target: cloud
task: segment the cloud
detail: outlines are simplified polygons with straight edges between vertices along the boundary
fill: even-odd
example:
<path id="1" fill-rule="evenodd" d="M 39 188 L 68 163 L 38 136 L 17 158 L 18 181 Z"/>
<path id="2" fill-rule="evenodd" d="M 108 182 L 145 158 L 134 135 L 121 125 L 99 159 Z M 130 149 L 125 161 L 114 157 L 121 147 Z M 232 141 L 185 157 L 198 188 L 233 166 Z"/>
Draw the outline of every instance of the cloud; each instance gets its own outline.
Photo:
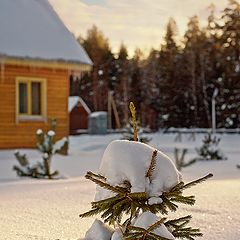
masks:
<path id="1" fill-rule="evenodd" d="M 127 46 L 131 53 L 137 47 L 148 49 L 152 47 L 159 48 L 169 17 L 174 17 L 178 25 L 180 34 L 184 34 L 189 17 L 197 14 L 204 23 L 208 14 L 207 7 L 212 3 L 214 3 L 218 9 L 222 9 L 227 5 L 227 0 L 142 0 L 133 1 L 129 0 L 123 0 L 115 1 L 111 0 L 99 1 L 98 5 L 96 1 L 92 1 L 91 4 L 86 4 L 86 1 L 82 2 L 79 0 L 49 0 L 58 14 L 68 27 L 76 36 L 80 35 L 84 37 L 88 29 L 94 24 L 98 26 L 104 33 L 106 37 L 108 37 L 113 48 L 116 52 L 122 40 Z"/>

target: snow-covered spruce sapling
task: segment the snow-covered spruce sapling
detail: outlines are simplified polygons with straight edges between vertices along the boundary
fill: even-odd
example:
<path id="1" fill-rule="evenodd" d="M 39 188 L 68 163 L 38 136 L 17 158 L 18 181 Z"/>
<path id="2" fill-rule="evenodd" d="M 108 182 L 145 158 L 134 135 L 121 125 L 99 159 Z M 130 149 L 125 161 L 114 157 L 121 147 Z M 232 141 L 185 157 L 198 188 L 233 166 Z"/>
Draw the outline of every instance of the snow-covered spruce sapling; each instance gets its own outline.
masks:
<path id="1" fill-rule="evenodd" d="M 225 157 L 223 153 L 218 146 L 221 140 L 219 137 L 215 136 L 210 133 L 206 134 L 208 135 L 205 135 L 203 140 L 202 141 L 203 143 L 201 147 L 196 149 L 197 152 L 199 156 L 197 159 L 198 160 L 225 160 L 228 158 L 226 157 Z"/>
<path id="2" fill-rule="evenodd" d="M 40 129 L 39 128 L 36 132 L 37 144 L 37 148 L 42 154 L 42 162 L 37 162 L 37 164 L 30 165 L 30 164 L 27 158 L 26 154 L 22 154 L 18 151 L 15 152 L 15 156 L 19 162 L 20 166 L 14 166 L 13 168 L 17 173 L 18 176 L 23 176 L 35 178 L 46 178 L 51 179 L 58 175 L 58 171 L 51 172 L 51 163 L 53 155 L 57 153 L 61 154 L 62 152 L 66 153 L 66 149 L 68 145 L 68 138 L 64 138 L 65 140 L 60 144 L 56 144 L 55 141 L 55 131 L 53 130 L 55 125 L 52 125 L 52 129 L 45 133 Z"/>
<path id="3" fill-rule="evenodd" d="M 115 226 L 111 230 L 104 224 L 96 224 L 96 220 L 87 232 L 85 238 L 87 240 L 110 240 L 137 239 L 154 240 L 187 239 L 191 240 L 202 235 L 199 229 L 194 228 L 187 226 L 191 219 L 190 215 L 170 220 L 166 218 L 169 211 L 176 211 L 179 203 L 190 205 L 195 204 L 195 197 L 182 195 L 184 190 L 200 183 L 211 177 L 211 174 L 187 184 L 181 181 L 181 175 L 176 168 L 171 160 L 163 153 L 145 144 L 136 141 L 116 140 L 109 144 L 104 153 L 98 174 L 91 172 L 86 173 L 86 178 L 94 182 L 97 186 L 95 200 L 92 204 L 92 209 L 86 213 L 80 214 L 80 217 L 89 217 L 100 214 L 105 223 Z M 136 130 L 134 139 L 138 139 Z"/>
<path id="4" fill-rule="evenodd" d="M 102 192 L 98 187 L 96 197 L 101 199 L 93 202 L 92 203 L 92 208 L 90 211 L 80 215 L 80 217 L 89 217 L 97 214 L 101 214 L 101 218 L 107 223 L 111 225 L 120 226 L 123 233 L 123 238 L 119 239 L 134 239 L 134 235 L 138 240 L 142 236 L 145 234 L 153 236 L 155 232 L 151 232 L 151 226 L 149 226 L 144 230 L 144 234 L 141 230 L 139 233 L 135 227 L 134 229 L 134 224 L 145 212 L 149 212 L 157 216 L 156 214 L 167 215 L 169 211 L 176 211 L 178 207 L 177 203 L 192 205 L 196 202 L 194 196 L 184 196 L 183 193 L 184 190 L 202 182 L 212 176 L 212 173 L 198 180 L 185 184 L 181 181 L 172 187 L 168 188 L 166 187 L 162 188 L 157 185 L 162 183 L 160 177 L 166 173 L 160 172 L 162 168 L 158 165 L 163 165 L 158 161 L 163 161 L 163 155 L 159 151 L 155 150 L 153 152 L 150 164 L 144 176 L 136 177 L 145 179 L 146 186 L 141 186 L 137 186 L 132 177 L 136 174 L 132 172 L 132 176 L 125 176 L 125 180 L 123 177 L 124 173 L 120 171 L 120 167 L 116 162 L 109 166 L 109 169 L 116 169 L 115 174 L 120 174 L 119 179 L 123 179 L 121 181 L 116 181 L 114 174 L 111 176 L 112 173 L 106 174 L 109 178 L 103 175 L 90 172 L 86 173 L 86 178 L 96 183 L 99 187 L 104 189 Z M 173 239 L 177 238 L 186 239 L 194 239 L 193 237 L 202 235 L 199 230 L 186 226 L 189 222 L 192 216 L 185 216 L 185 217 L 168 221 L 161 216 L 159 220 L 161 223 L 155 227 L 158 228 L 165 226 L 170 233 L 175 238 L 159 238 L 162 237 L 161 235 L 156 238 L 147 237 L 143 239 Z M 127 145 L 129 141 L 113 141 L 104 153 L 105 157 L 114 153 L 110 150 L 118 146 Z M 145 152 L 147 149 L 144 143 L 134 143 L 141 146 L 133 146 L 133 151 L 141 148 L 142 146 Z M 105 161 L 105 165 L 102 161 L 102 172 L 110 164 Z M 125 148 L 118 150 L 121 152 L 128 152 L 129 149 Z M 134 167 L 138 169 L 138 167 L 134 166 L 125 166 L 129 169 Z M 125 215 L 126 220 L 122 222 L 123 215 Z M 155 193 L 162 191 L 159 195 Z M 138 180 L 139 184 L 140 185 L 142 181 Z M 144 164 L 140 160 L 139 164 Z M 97 240 L 97 238 L 92 238 L 92 240 Z M 139 154 L 144 155 L 144 152 Z M 142 172 L 137 170 L 140 174 Z M 158 153 L 160 156 L 157 158 Z M 107 196 L 104 198 L 101 196 Z"/>
<path id="5" fill-rule="evenodd" d="M 187 149 L 185 149 L 185 148 L 181 150 L 177 148 L 174 149 L 175 164 L 178 170 L 181 171 L 182 168 L 185 167 L 189 166 L 196 162 L 196 159 L 193 159 L 187 162 L 185 161 L 185 157 L 187 153 Z"/>

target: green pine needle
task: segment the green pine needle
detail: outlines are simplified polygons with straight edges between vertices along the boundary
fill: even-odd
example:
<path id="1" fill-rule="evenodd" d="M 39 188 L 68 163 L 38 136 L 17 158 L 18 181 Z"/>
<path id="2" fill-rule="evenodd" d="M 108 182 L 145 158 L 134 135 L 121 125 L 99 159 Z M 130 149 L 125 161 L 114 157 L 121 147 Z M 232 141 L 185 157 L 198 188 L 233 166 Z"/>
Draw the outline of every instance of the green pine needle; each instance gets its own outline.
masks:
<path id="1" fill-rule="evenodd" d="M 182 188 L 182 189 L 186 189 L 196 185 L 203 182 L 212 177 L 214 176 L 212 175 L 214 174 L 210 173 L 209 174 L 203 177 L 189 183 L 184 185 Z"/>
<path id="2" fill-rule="evenodd" d="M 94 182 L 101 187 L 115 193 L 115 196 L 95 202 L 92 202 L 92 209 L 85 213 L 78 215 L 81 217 L 90 217 L 97 214 L 101 214 L 102 219 L 107 223 L 115 225 L 117 223 L 121 224 L 122 218 L 124 214 L 128 216 L 123 225 L 126 229 L 124 233 L 124 239 L 131 240 L 131 239 L 160 240 L 169 240 L 164 238 L 153 233 L 153 232 L 158 226 L 164 222 L 165 225 L 174 236 L 181 239 L 194 240 L 195 237 L 202 236 L 202 234 L 199 229 L 196 229 L 185 226 L 191 221 L 191 216 L 189 215 L 182 218 L 172 220 L 165 222 L 165 217 L 151 226 L 147 230 L 132 226 L 131 225 L 132 220 L 138 216 L 139 211 L 144 212 L 148 211 L 155 214 L 160 213 L 167 216 L 169 210 L 172 211 L 176 211 L 178 207 L 177 203 L 192 205 L 195 203 L 195 196 L 183 196 L 183 190 L 191 187 L 203 182 L 213 175 L 209 174 L 204 177 L 186 184 L 182 182 L 171 188 L 168 192 L 164 192 L 160 197 L 162 198 L 163 202 L 159 204 L 148 205 L 148 199 L 151 197 L 145 192 L 137 192 L 131 193 L 131 182 L 124 182 L 119 186 L 112 186 L 107 183 L 107 179 L 103 176 L 89 172 L 88 171 L 86 178 Z M 155 167 L 155 160 L 157 155 L 157 151 L 153 152 L 151 163 L 145 176 L 151 177 Z"/>

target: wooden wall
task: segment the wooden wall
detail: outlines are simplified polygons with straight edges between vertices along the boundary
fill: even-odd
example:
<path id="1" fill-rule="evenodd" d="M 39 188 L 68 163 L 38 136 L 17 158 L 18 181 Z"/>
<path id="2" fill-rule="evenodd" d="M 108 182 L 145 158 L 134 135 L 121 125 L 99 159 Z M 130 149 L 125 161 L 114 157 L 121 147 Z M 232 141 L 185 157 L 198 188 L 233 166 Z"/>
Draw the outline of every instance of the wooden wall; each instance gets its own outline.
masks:
<path id="1" fill-rule="evenodd" d="M 70 121 L 69 119 L 70 127 L 70 134 L 73 135 L 77 134 L 77 130 L 82 129 L 88 129 L 88 117 L 89 115 L 83 107 L 79 103 L 78 105 L 74 107 L 70 113 Z"/>
<path id="2" fill-rule="evenodd" d="M 69 94 L 69 74 L 67 69 L 53 69 L 45 67 L 35 67 L 16 65 L 5 65 L 0 67 L 0 148 L 18 148 L 35 147 L 36 142 L 35 133 L 38 128 L 45 130 L 49 130 L 49 124 L 42 121 L 29 121 L 16 123 L 16 89 L 15 85 L 16 77 L 24 77 L 47 78 L 47 115 L 48 119 L 54 118 L 57 119 L 57 137 L 61 138 L 69 134 L 68 98 Z"/>

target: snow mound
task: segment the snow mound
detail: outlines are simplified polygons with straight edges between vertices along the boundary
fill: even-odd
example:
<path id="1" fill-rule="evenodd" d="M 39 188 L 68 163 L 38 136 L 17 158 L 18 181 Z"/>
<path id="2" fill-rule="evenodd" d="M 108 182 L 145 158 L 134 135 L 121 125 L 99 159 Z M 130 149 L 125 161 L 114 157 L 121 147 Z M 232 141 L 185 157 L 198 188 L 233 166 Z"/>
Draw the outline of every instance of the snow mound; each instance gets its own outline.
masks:
<path id="1" fill-rule="evenodd" d="M 146 229 L 158 221 L 159 221 L 159 218 L 154 214 L 150 212 L 144 212 L 139 216 L 134 224 L 134 226 L 139 227 Z M 174 237 L 168 230 L 165 226 L 166 225 L 162 224 L 152 232 L 162 237 L 169 239 L 175 239 Z"/>
<path id="2" fill-rule="evenodd" d="M 87 240 L 110 240 L 113 233 L 113 230 L 101 221 L 96 219 L 93 223 L 90 229 L 87 231 L 84 239 Z"/>
<path id="3" fill-rule="evenodd" d="M 99 171 L 100 174 L 106 177 L 108 183 L 114 186 L 123 184 L 125 180 L 129 181 L 131 184 L 131 192 L 147 192 L 151 198 L 150 204 L 161 202 L 159 197 L 164 191 L 168 191 L 172 187 L 179 183 L 181 179 L 181 175 L 176 168 L 170 158 L 161 152 L 157 150 L 156 162 L 156 166 L 150 181 L 146 174 L 150 165 L 153 153 L 156 149 L 153 148 L 143 143 L 125 140 L 115 140 L 108 145 L 103 155 Z M 113 196 L 110 191 L 97 187 L 95 198 L 96 201 L 104 199 Z"/>
<path id="4" fill-rule="evenodd" d="M 117 229 L 113 234 L 111 240 L 123 240 L 123 235 L 120 229 Z"/>

